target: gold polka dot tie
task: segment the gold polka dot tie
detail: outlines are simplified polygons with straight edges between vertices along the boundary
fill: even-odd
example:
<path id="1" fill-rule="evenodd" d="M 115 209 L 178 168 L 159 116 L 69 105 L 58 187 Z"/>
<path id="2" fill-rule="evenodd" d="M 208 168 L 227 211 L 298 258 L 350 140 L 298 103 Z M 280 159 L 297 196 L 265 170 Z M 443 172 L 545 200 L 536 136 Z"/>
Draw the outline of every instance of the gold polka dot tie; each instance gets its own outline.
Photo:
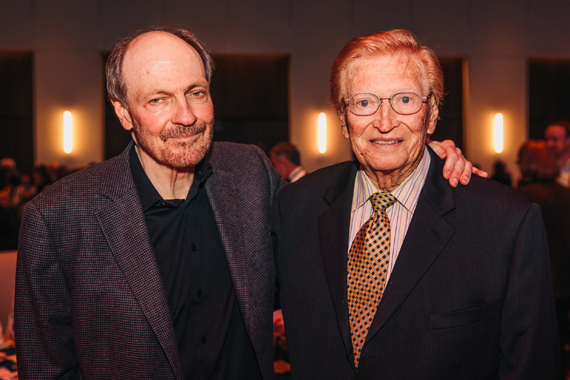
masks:
<path id="1" fill-rule="evenodd" d="M 348 302 L 355 367 L 358 368 L 361 351 L 371 324 L 384 291 L 389 266 L 390 250 L 390 223 L 385 210 L 395 202 L 395 198 L 390 193 L 378 192 L 369 197 L 374 210 L 371 217 L 359 230 L 350 248 L 348 266 Z"/>

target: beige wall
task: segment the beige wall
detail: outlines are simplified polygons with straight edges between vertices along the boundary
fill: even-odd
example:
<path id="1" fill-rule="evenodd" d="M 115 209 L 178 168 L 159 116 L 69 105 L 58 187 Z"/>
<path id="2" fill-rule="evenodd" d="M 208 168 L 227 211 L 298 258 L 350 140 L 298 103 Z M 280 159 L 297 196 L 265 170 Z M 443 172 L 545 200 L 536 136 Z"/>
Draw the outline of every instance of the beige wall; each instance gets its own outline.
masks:
<path id="1" fill-rule="evenodd" d="M 116 39 L 148 25 L 161 24 L 187 28 L 197 34 L 214 53 L 277 53 L 291 55 L 290 98 L 290 139 L 302 149 L 304 166 L 311 170 L 351 158 L 350 148 L 341 136 L 338 120 L 327 103 L 329 68 L 336 54 L 352 36 L 393 28 L 409 28 L 440 55 L 467 58 L 469 68 L 469 90 L 466 107 L 465 147 L 468 157 L 489 171 L 495 158 L 503 158 L 514 171 L 514 157 L 519 145 L 527 136 L 527 60 L 531 57 L 570 58 L 570 2 L 559 0 L 481 0 L 473 1 L 443 0 L 406 0 L 397 2 L 376 0 L 215 0 L 208 1 L 166 0 L 120 2 L 113 0 L 84 0 L 16 1 L 0 0 L 0 50 L 26 50 L 35 52 L 35 151 L 38 164 L 56 160 L 76 166 L 103 158 L 103 113 L 100 52 L 110 49 Z M 61 115 L 64 110 L 72 110 L 74 117 L 75 150 L 69 155 L 63 154 L 61 146 Z M 498 155 L 492 151 L 492 120 L 495 112 L 503 112 L 505 122 L 505 151 Z M 318 154 L 316 146 L 316 121 L 318 112 L 326 112 L 328 119 L 328 150 L 324 155 Z"/>

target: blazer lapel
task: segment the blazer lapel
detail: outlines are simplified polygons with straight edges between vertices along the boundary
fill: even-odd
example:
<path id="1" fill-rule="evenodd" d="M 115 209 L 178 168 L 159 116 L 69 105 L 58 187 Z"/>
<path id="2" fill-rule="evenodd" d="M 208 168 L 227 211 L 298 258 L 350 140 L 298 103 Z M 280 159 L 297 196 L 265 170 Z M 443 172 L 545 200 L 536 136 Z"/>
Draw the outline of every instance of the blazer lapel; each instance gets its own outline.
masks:
<path id="1" fill-rule="evenodd" d="M 339 176 L 325 194 L 324 198 L 330 208 L 321 214 L 318 219 L 321 252 L 328 284 L 342 336 L 347 352 L 352 353 L 352 345 L 348 313 L 347 292 L 348 237 L 350 221 L 350 212 L 352 201 L 353 189 L 356 173 L 358 168 L 356 164 L 352 163 Z"/>
<path id="2" fill-rule="evenodd" d="M 101 229 L 124 276 L 165 353 L 177 379 L 182 379 L 182 373 L 179 355 L 171 317 L 162 282 L 148 233 L 146 224 L 136 189 L 132 177 L 128 160 L 129 145 L 118 160 L 118 167 L 114 167 L 104 174 L 98 193 L 109 202 L 96 213 Z"/>
<path id="3" fill-rule="evenodd" d="M 218 169 L 214 166 L 214 170 L 210 178 L 206 182 L 205 187 L 213 212 L 219 232 L 223 248 L 226 256 L 236 295 L 245 324 L 249 328 L 250 322 L 249 303 L 249 288 L 247 270 L 247 266 L 244 243 L 241 226 L 239 207 L 240 202 L 238 196 L 233 177 L 230 173 L 225 172 Z"/>
<path id="4" fill-rule="evenodd" d="M 451 187 L 441 174 L 443 170 L 443 162 L 428 148 L 431 155 L 431 163 L 425 184 L 420 195 L 416 209 L 382 299 L 379 305 L 374 319 L 369 330 L 366 341 L 373 337 L 378 331 L 394 313 L 411 291 L 437 257 L 455 231 L 454 227 L 444 218 L 444 214 L 455 208 Z"/>

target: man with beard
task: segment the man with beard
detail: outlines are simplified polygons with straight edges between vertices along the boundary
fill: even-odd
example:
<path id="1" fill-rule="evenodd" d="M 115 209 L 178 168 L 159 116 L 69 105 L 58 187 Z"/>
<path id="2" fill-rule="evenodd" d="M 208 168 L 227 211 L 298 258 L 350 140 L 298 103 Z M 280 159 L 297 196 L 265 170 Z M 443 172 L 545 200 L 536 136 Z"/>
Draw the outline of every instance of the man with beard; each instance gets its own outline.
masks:
<path id="1" fill-rule="evenodd" d="M 213 104 L 208 91 L 213 62 L 201 44 L 188 31 L 149 31 L 120 41 L 109 58 L 107 67 L 108 91 L 118 117 L 126 130 L 131 131 L 134 140 L 120 156 L 63 179 L 34 199 L 25 211 L 19 249 L 16 297 L 16 324 L 20 378 L 51 378 L 160 379 L 184 378 L 233 379 L 259 379 L 272 377 L 272 316 L 274 275 L 269 228 L 269 210 L 281 183 L 280 177 L 262 151 L 255 147 L 226 143 L 211 144 L 213 131 Z"/>
<path id="2" fill-rule="evenodd" d="M 58 378 L 109 379 L 265 379 L 273 377 L 272 338 L 272 314 L 275 282 L 268 214 L 282 181 L 262 151 L 253 146 L 212 142 L 213 106 L 209 91 L 212 61 L 208 53 L 195 37 L 185 30 L 153 29 L 119 41 L 107 62 L 108 94 L 123 127 L 132 133 L 133 141 L 121 155 L 59 181 L 30 202 L 24 214 L 19 245 L 15 304 L 18 366 L 20 379 Z M 458 173 L 469 165 L 460 160 Z"/>

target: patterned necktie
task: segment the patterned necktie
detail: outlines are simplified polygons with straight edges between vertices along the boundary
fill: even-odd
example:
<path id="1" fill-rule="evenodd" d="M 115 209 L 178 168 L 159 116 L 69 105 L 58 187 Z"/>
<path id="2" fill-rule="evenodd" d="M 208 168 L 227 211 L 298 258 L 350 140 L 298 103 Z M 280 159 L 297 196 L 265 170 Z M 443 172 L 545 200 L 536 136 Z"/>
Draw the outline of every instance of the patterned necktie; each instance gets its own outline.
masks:
<path id="1" fill-rule="evenodd" d="M 370 198 L 374 210 L 372 216 L 359 230 L 350 248 L 348 266 L 348 302 L 355 367 L 358 368 L 361 351 L 371 324 L 384 291 L 388 271 L 390 254 L 390 224 L 385 210 L 395 202 L 395 198 L 390 193 L 382 192 L 376 192 Z"/>

